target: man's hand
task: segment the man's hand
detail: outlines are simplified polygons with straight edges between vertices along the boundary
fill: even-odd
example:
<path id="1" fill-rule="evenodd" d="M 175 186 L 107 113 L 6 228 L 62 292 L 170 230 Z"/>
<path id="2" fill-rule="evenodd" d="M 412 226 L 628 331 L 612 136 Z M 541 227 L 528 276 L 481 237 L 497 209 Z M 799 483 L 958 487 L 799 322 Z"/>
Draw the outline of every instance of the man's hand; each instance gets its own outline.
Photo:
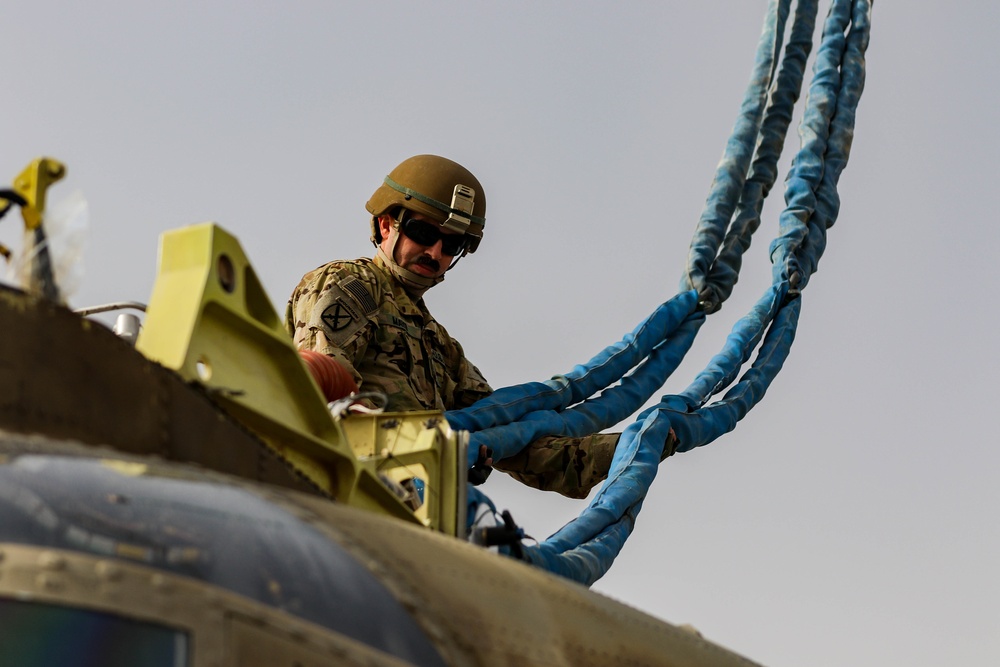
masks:
<path id="1" fill-rule="evenodd" d="M 679 441 L 673 429 L 671 428 L 666 439 L 661 456 L 661 461 L 674 454 L 679 444 Z"/>
<path id="2" fill-rule="evenodd" d="M 485 445 L 481 445 L 479 449 L 478 457 L 475 463 L 468 471 L 468 482 L 475 486 L 480 485 L 486 481 L 492 471 L 493 460 L 492 455 L 492 450 L 488 449 Z"/>

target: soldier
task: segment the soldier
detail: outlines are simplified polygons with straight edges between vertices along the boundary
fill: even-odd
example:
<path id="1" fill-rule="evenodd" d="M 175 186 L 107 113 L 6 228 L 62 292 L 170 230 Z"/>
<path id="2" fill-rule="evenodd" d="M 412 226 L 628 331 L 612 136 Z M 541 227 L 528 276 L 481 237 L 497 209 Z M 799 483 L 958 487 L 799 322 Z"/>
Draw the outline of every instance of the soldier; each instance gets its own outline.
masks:
<path id="1" fill-rule="evenodd" d="M 431 315 L 422 298 L 427 289 L 441 282 L 461 257 L 478 249 L 485 225 L 486 198 L 479 182 L 465 167 L 443 157 L 422 154 L 403 161 L 385 179 L 366 204 L 371 217 L 371 239 L 377 250 L 374 258 L 331 262 L 305 275 L 293 293 L 286 309 L 286 326 L 300 350 L 317 352 L 335 359 L 341 396 L 356 388 L 386 394 L 389 410 L 447 410 L 465 408 L 493 392 L 478 369 L 466 359 L 462 348 Z M 495 466 L 530 486 L 577 498 L 585 498 L 591 488 L 607 476 L 619 434 L 597 434 L 583 438 L 549 437 L 538 440 L 517 455 L 497 462 Z"/>

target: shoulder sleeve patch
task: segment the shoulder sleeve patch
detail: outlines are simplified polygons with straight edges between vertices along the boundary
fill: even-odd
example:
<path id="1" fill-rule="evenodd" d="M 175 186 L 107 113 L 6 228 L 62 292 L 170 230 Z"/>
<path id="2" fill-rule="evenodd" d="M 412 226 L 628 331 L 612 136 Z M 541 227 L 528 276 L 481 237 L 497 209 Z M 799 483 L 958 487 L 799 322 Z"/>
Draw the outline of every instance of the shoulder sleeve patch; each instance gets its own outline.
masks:
<path id="1" fill-rule="evenodd" d="M 364 309 L 366 316 L 374 313 L 377 309 L 377 304 L 363 281 L 355 276 L 350 276 L 344 280 L 338 285 L 355 298 L 360 306 Z"/>
<path id="2" fill-rule="evenodd" d="M 369 323 L 368 317 L 377 310 L 377 304 L 363 282 L 355 276 L 349 276 L 333 286 L 320 297 L 313 309 L 308 326 L 323 330 L 332 344 L 339 345 L 345 343 Z"/>

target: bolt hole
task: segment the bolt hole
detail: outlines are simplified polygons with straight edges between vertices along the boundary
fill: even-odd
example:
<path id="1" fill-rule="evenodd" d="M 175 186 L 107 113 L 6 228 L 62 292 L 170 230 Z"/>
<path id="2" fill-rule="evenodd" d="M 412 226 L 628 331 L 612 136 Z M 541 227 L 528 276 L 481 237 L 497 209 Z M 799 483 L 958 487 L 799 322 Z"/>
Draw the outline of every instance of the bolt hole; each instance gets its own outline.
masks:
<path id="1" fill-rule="evenodd" d="M 236 278 L 234 266 L 230 258 L 225 254 L 221 254 L 218 259 L 218 275 L 220 284 L 227 293 L 231 293 L 235 290 L 236 284 Z"/>
<path id="2" fill-rule="evenodd" d="M 212 368 L 210 363 L 206 357 L 200 357 L 196 363 L 196 372 L 200 381 L 206 383 L 212 378 Z"/>

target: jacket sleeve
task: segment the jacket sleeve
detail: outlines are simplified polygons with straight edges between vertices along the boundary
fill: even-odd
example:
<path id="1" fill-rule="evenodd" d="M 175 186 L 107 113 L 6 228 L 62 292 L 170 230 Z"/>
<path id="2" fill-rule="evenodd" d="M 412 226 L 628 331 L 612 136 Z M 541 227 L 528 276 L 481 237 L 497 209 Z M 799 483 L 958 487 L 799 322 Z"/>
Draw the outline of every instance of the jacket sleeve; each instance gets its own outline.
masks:
<path id="1" fill-rule="evenodd" d="M 362 378 L 356 368 L 374 335 L 374 323 L 366 316 L 371 314 L 351 303 L 341 286 L 348 280 L 359 280 L 371 290 L 375 288 L 374 280 L 365 275 L 365 270 L 351 263 L 330 263 L 305 275 L 293 292 L 286 307 L 285 326 L 297 348 L 313 350 L 332 357 L 349 371 L 360 386 Z"/>
<path id="2" fill-rule="evenodd" d="M 607 478 L 620 433 L 607 434 L 600 433 L 581 437 L 571 437 L 553 436 L 540 438 L 527 446 L 517 455 L 496 462 L 493 466 L 529 486 L 547 491 L 554 491 L 570 498 L 586 498 L 593 487 Z"/>
<path id="3" fill-rule="evenodd" d="M 503 471 L 527 485 L 541 490 L 554 491 L 570 498 L 586 498 L 594 486 L 607 478 L 621 433 L 606 434 L 600 433 L 582 437 L 553 436 L 541 438 L 531 443 L 518 454 L 495 463 L 494 468 Z M 662 461 L 675 453 L 679 442 L 672 428 L 666 440 L 660 459 Z"/>
<path id="4" fill-rule="evenodd" d="M 493 393 L 492 389 L 477 367 L 466 358 L 460 344 L 452 339 L 457 351 L 457 357 L 459 361 L 457 377 L 457 384 L 454 394 L 454 399 L 448 409 L 462 409 L 470 406 Z"/>

